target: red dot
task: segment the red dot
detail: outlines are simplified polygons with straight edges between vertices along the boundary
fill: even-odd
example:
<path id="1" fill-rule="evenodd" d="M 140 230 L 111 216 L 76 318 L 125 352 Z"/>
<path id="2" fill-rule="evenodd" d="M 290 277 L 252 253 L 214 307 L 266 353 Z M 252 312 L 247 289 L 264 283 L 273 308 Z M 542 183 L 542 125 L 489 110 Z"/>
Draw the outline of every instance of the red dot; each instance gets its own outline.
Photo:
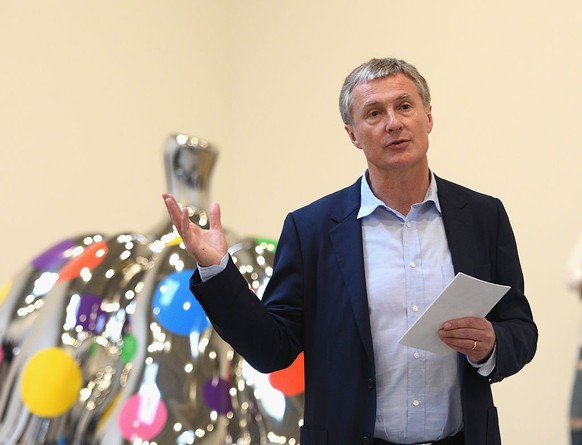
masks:
<path id="1" fill-rule="evenodd" d="M 80 276 L 82 269 L 86 268 L 91 270 L 98 266 L 104 259 L 108 251 L 107 242 L 101 241 L 90 245 L 78 256 L 72 259 L 60 269 L 58 283 L 76 278 Z"/>
<path id="2" fill-rule="evenodd" d="M 268 378 L 271 385 L 276 389 L 277 389 L 287 396 L 296 396 L 305 392 L 304 360 L 304 355 L 302 352 L 289 367 L 279 371 L 270 374 Z"/>

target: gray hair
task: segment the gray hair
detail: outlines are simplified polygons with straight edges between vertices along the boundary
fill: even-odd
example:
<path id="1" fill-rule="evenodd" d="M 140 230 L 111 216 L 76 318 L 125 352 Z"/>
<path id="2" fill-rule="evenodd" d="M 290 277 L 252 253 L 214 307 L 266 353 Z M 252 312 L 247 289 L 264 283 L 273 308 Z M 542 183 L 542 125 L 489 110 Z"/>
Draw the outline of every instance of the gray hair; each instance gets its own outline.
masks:
<path id="1" fill-rule="evenodd" d="M 353 99 L 352 93 L 354 88 L 359 84 L 368 82 L 375 79 L 391 76 L 398 74 L 403 74 L 412 80 L 416 87 L 425 107 L 430 106 L 431 99 L 428 85 L 425 79 L 414 66 L 402 60 L 391 58 L 384 58 L 380 59 L 372 59 L 364 63 L 355 69 L 346 77 L 340 93 L 339 102 L 339 108 L 342 119 L 347 126 L 353 124 L 351 110 Z"/>

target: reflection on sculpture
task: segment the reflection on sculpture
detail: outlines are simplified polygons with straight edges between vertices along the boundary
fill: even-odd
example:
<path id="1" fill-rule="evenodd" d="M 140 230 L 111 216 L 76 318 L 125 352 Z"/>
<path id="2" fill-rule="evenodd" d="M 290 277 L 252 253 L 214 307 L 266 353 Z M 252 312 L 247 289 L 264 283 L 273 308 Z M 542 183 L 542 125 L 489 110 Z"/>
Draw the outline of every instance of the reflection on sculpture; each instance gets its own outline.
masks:
<path id="1" fill-rule="evenodd" d="M 188 288 L 189 278 L 196 266 L 184 250 L 170 223 L 166 223 L 146 234 L 122 233 L 114 235 L 86 234 L 62 241 L 37 257 L 0 290 L 0 444 L 116 445 L 120 444 L 199 445 L 240 444 L 298 444 L 302 418 L 304 389 L 302 355 L 289 369 L 268 375 L 258 373 L 218 336 Z M 181 135 L 170 137 L 165 153 L 165 161 L 168 190 L 190 209 L 192 220 L 203 226 L 207 226 L 208 184 L 217 154 L 205 141 Z M 276 242 L 265 239 L 241 238 L 228 231 L 230 253 L 259 298 L 270 276 Z"/>

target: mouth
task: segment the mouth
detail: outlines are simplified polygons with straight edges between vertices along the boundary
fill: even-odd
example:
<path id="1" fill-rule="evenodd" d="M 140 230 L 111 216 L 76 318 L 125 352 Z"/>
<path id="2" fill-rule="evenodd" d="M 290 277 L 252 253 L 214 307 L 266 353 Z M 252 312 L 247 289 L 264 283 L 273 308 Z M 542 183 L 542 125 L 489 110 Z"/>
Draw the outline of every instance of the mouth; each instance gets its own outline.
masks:
<path id="1" fill-rule="evenodd" d="M 405 139 L 397 139 L 387 144 L 387 147 L 390 148 L 402 148 L 406 146 L 410 141 L 411 140 Z"/>

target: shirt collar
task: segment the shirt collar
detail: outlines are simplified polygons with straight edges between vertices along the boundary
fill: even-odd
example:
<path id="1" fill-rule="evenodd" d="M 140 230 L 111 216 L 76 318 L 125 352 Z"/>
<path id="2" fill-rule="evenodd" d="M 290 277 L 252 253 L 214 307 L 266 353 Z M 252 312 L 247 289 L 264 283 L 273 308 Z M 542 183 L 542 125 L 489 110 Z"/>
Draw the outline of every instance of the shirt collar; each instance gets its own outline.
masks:
<path id="1" fill-rule="evenodd" d="M 394 210 L 389 207 L 382 201 L 375 196 L 368 182 L 368 171 L 366 170 L 362 176 L 361 185 L 361 202 L 357 218 L 360 219 L 370 215 L 376 208 L 381 207 L 394 211 Z M 430 170 L 430 182 L 423 201 L 418 204 L 422 204 L 432 201 L 440 214 L 441 212 L 440 204 L 438 198 L 438 189 L 434 173 Z"/>

